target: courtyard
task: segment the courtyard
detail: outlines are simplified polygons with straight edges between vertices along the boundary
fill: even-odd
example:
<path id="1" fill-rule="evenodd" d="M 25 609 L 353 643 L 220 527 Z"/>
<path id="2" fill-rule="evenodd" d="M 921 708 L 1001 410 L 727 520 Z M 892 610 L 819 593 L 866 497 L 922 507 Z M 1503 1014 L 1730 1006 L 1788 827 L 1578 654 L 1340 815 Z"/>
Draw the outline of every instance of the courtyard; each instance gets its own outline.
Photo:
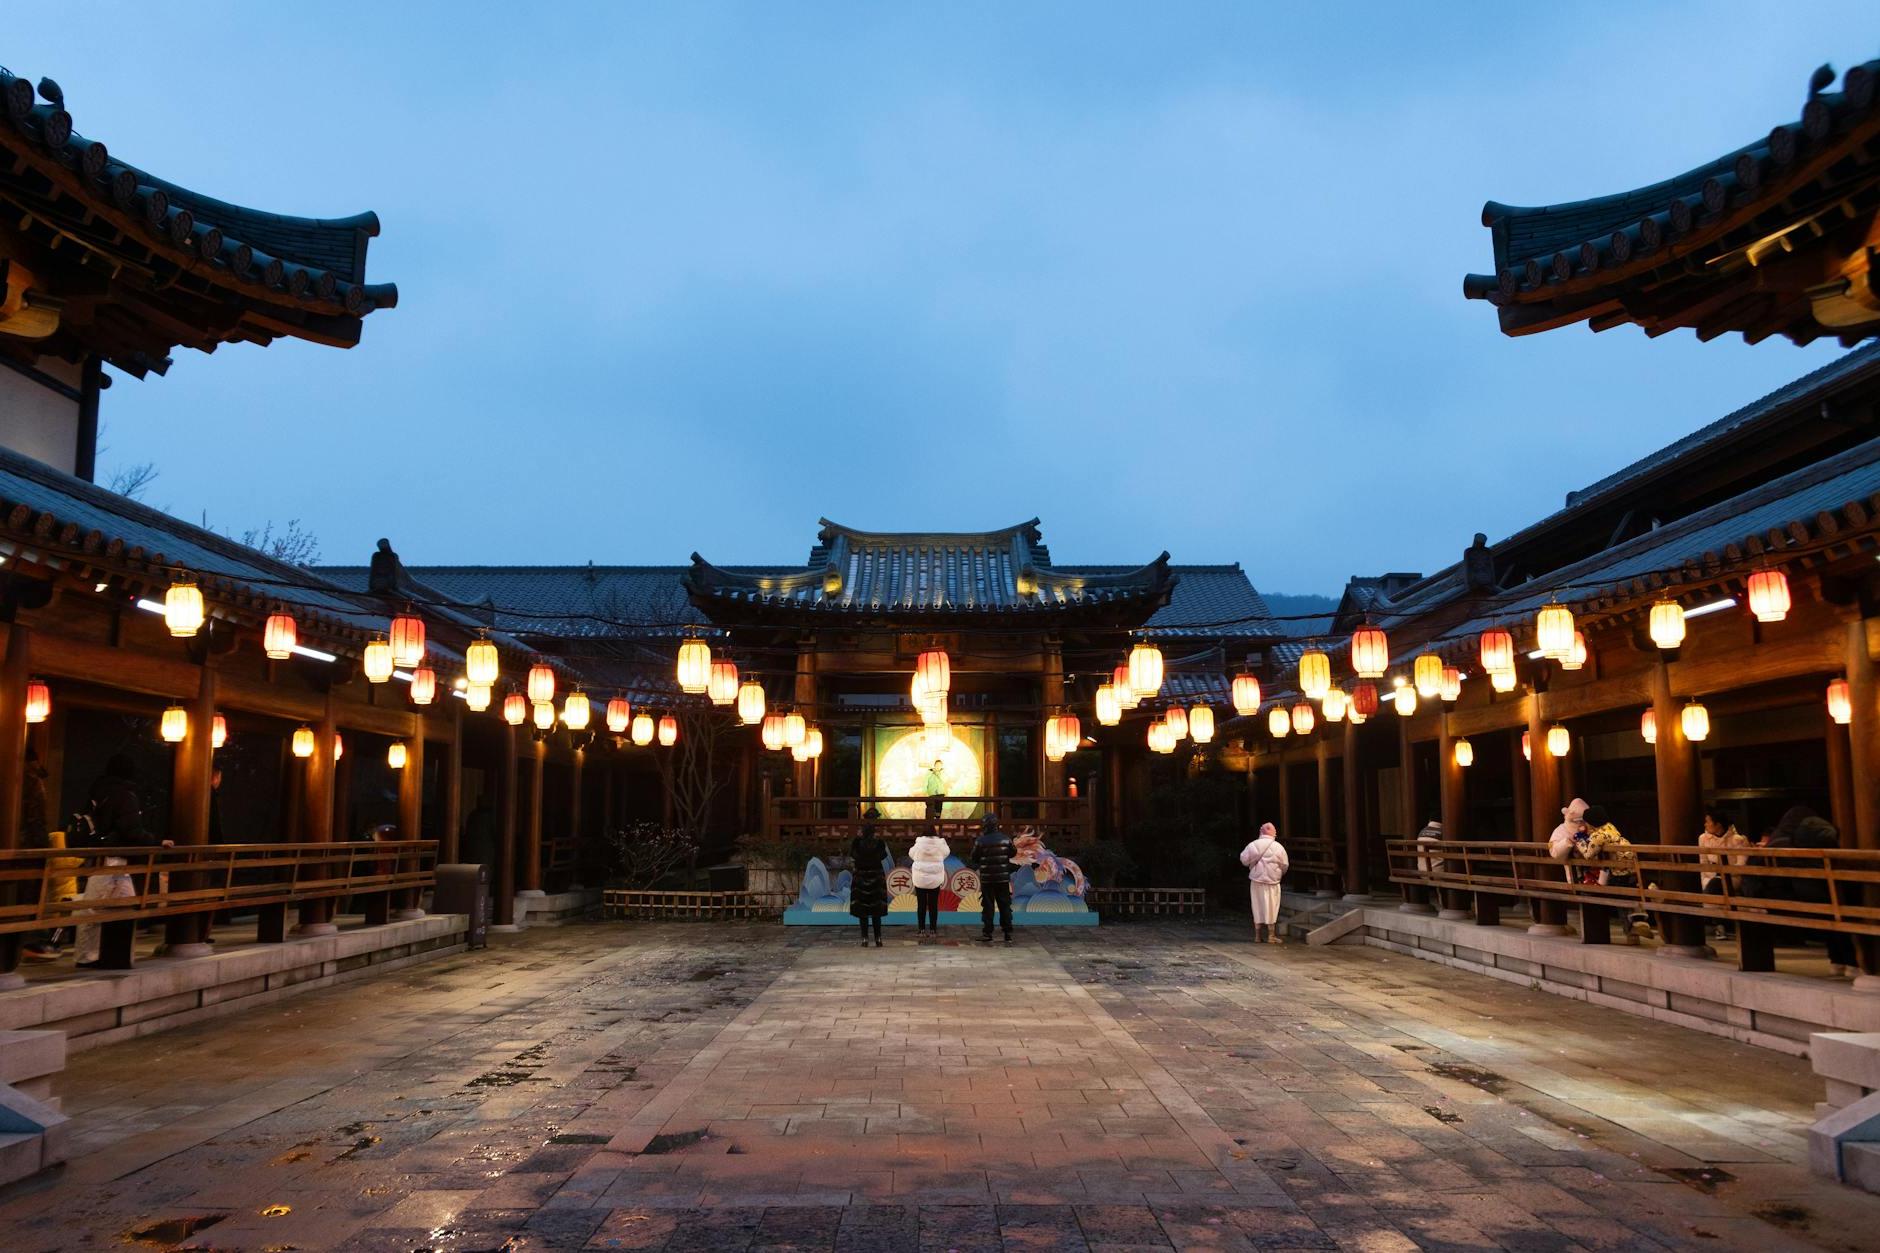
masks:
<path id="1" fill-rule="evenodd" d="M 983 948 L 957 928 L 932 945 L 891 931 L 884 948 L 860 948 L 849 931 L 746 924 L 583 923 L 498 937 L 490 952 L 461 954 L 74 1056 L 60 1084 L 74 1134 L 69 1164 L 0 1193 L 0 1220 L 12 1249 L 962 1249 L 1861 1249 L 1880 1214 L 1880 1200 L 1809 1174 L 1803 1132 L 1821 1092 L 1805 1061 L 1373 949 L 1258 946 L 1234 923 L 1174 922 L 1020 934 L 1015 945 Z"/>

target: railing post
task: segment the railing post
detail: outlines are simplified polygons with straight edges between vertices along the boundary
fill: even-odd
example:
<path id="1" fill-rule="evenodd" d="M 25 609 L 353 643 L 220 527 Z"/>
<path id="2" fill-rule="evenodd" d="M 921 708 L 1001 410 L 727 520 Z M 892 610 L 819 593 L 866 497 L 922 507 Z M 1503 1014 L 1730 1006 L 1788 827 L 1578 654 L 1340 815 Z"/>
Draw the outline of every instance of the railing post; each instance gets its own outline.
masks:
<path id="1" fill-rule="evenodd" d="M 208 845 L 214 769 L 212 735 L 217 689 L 217 673 L 206 663 L 200 666 L 198 692 L 188 711 L 189 725 L 185 739 L 174 746 L 170 830 L 172 840 L 178 847 L 200 847 Z M 165 919 L 165 948 L 167 955 L 180 958 L 207 956 L 214 951 L 208 940 L 214 911 L 193 911 Z M 198 885 L 198 874 L 179 870 L 171 873 L 171 889 L 181 892 Z"/>
<path id="2" fill-rule="evenodd" d="M 1661 731 L 1654 745 L 1658 809 L 1659 845 L 1696 845 L 1702 824 L 1699 794 L 1697 747 L 1679 731 L 1681 711 L 1672 695 L 1669 668 L 1662 658 L 1652 667 L 1650 689 L 1655 719 Z M 1668 913 L 1661 915 L 1664 942 L 1659 951 L 1660 956 L 1711 957 L 1715 952 L 1705 944 L 1702 919 Z M 1665 889 L 1695 891 L 1696 875 L 1677 871 L 1666 876 Z M 1645 889 L 1644 873 L 1637 875 L 1641 895 Z"/>
<path id="3" fill-rule="evenodd" d="M 1519 735 L 1510 735 L 1511 767 L 1516 774 L 1524 774 L 1528 781 L 1529 822 L 1533 840 L 1545 844 L 1562 819 L 1560 811 L 1563 801 L 1558 759 L 1545 750 L 1547 722 L 1545 707 L 1546 694 L 1538 688 L 1528 693 L 1526 729 L 1530 745 L 1529 757 L 1522 756 Z M 1539 935 L 1566 935 L 1572 932 L 1567 923 L 1567 905 L 1561 902 L 1535 901 L 1529 933 Z M 1565 871 L 1562 878 L 1571 881 L 1571 871 Z"/>
<path id="4" fill-rule="evenodd" d="M 314 752 L 301 763 L 304 771 L 302 794 L 302 840 L 311 845 L 331 844 L 333 837 L 333 815 L 335 795 L 335 745 L 338 734 L 332 697 L 329 691 L 322 717 L 316 729 Z M 298 907 L 299 923 L 295 934 L 302 936 L 317 936 L 337 932 L 333 920 L 333 902 L 325 898 L 302 901 Z M 296 864 L 296 883 L 300 875 Z"/>

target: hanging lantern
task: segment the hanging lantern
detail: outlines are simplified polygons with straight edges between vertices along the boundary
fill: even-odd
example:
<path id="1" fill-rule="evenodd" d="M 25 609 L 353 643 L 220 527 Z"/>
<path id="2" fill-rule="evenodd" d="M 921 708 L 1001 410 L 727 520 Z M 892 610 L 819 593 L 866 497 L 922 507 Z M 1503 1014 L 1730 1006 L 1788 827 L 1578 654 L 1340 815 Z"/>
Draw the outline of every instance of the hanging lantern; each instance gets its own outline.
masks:
<path id="1" fill-rule="evenodd" d="M 1707 709 L 1703 704 L 1692 699 L 1681 712 L 1681 727 L 1686 739 L 1692 742 L 1701 742 L 1707 738 L 1710 730 L 1710 720 Z"/>
<path id="2" fill-rule="evenodd" d="M 228 733 L 227 721 L 224 715 L 217 713 L 212 717 L 211 736 L 212 748 L 218 750 L 224 747 L 227 741 Z"/>
<path id="3" fill-rule="evenodd" d="M 486 638 L 480 637 L 469 645 L 465 654 L 465 678 L 470 683 L 492 688 L 499 678 L 499 654 L 495 645 Z"/>
<path id="4" fill-rule="evenodd" d="M 1177 741 L 1183 738 L 1188 734 L 1188 721 L 1186 711 L 1179 706 L 1170 706 L 1164 713 L 1163 721 L 1169 726 L 1171 733 Z"/>
<path id="5" fill-rule="evenodd" d="M 1554 660 L 1561 660 L 1571 656 L 1574 631 L 1574 618 L 1570 610 L 1560 603 L 1548 603 L 1538 613 L 1536 623 L 1537 647 L 1544 657 Z"/>
<path id="6" fill-rule="evenodd" d="M 1147 725 L 1145 736 L 1146 746 L 1150 751 L 1158 754 L 1164 751 L 1163 745 L 1168 736 L 1166 724 L 1158 721 L 1153 721 Z"/>
<path id="7" fill-rule="evenodd" d="M 1394 695 L 1393 700 L 1395 709 L 1399 716 L 1408 717 L 1415 713 L 1418 705 L 1418 698 L 1416 688 L 1408 683 L 1394 689 Z"/>
<path id="8" fill-rule="evenodd" d="M 1243 671 L 1233 678 L 1231 692 L 1232 702 L 1237 715 L 1248 716 L 1257 713 L 1262 701 L 1261 686 L 1257 677 L 1251 673 Z"/>
<path id="9" fill-rule="evenodd" d="M 692 636 L 681 643 L 677 657 L 677 680 L 681 690 L 689 694 L 700 694 L 708 691 L 710 681 L 711 649 L 705 641 Z"/>
<path id="10" fill-rule="evenodd" d="M 423 621 L 414 614 L 407 612 L 393 618 L 390 625 L 390 646 L 396 666 L 409 670 L 422 664 L 426 651 L 426 633 Z"/>
<path id="11" fill-rule="evenodd" d="M 376 636 L 365 645 L 362 655 L 362 670 L 369 683 L 380 684 L 389 681 L 395 668 L 391 646 L 384 636 Z"/>
<path id="12" fill-rule="evenodd" d="M 1750 575 L 1747 584 L 1749 608 L 1758 622 L 1779 622 L 1785 620 L 1792 603 L 1786 574 L 1778 570 L 1757 570 Z"/>
<path id="13" fill-rule="evenodd" d="M 553 703 L 548 701 L 534 703 L 532 710 L 532 718 L 534 726 L 539 730 L 546 731 L 552 729 L 556 722 L 556 712 Z"/>
<path id="14" fill-rule="evenodd" d="M 1387 636 L 1381 628 L 1365 624 L 1353 633 L 1351 644 L 1351 660 L 1354 671 L 1360 678 L 1380 678 L 1389 668 L 1389 653 Z"/>
<path id="15" fill-rule="evenodd" d="M 199 587 L 190 581 L 181 581 L 171 585 L 165 593 L 164 614 L 166 626 L 173 637 L 185 638 L 195 636 L 203 625 L 206 617 L 204 598 Z"/>
<path id="16" fill-rule="evenodd" d="M 1162 686 L 1164 674 L 1164 664 L 1162 652 L 1156 645 L 1145 639 L 1135 644 L 1128 656 L 1128 682 L 1133 692 L 1143 698 L 1154 696 Z"/>
<path id="17" fill-rule="evenodd" d="M 1833 722 L 1842 725 L 1851 723 L 1852 707 L 1850 686 L 1846 678 L 1835 678 L 1828 683 L 1826 693 L 1827 710 Z"/>
<path id="18" fill-rule="evenodd" d="M 1466 738 L 1460 738 L 1454 741 L 1453 750 L 1454 759 L 1457 766 L 1465 769 L 1473 765 L 1474 759 L 1474 754 L 1471 742 Z"/>
<path id="19" fill-rule="evenodd" d="M 1674 601 L 1662 599 L 1652 605 L 1649 620 L 1649 635 L 1655 645 L 1662 649 L 1673 649 L 1681 645 L 1686 635 L 1685 616 L 1682 607 Z"/>
<path id="20" fill-rule="evenodd" d="M 1309 699 L 1319 700 L 1329 688 L 1331 683 L 1330 657 L 1322 651 L 1310 650 L 1301 655 L 1298 664 L 1298 683 L 1301 693 Z"/>
<path id="21" fill-rule="evenodd" d="M 1442 685 L 1444 666 L 1440 657 L 1431 653 L 1423 653 L 1416 658 L 1413 665 L 1413 680 L 1419 696 L 1424 699 L 1438 699 L 1442 690 Z"/>
<path id="22" fill-rule="evenodd" d="M 1549 754 L 1556 758 L 1566 757 L 1571 749 L 1571 734 L 1563 724 L 1556 723 L 1549 728 L 1546 737 L 1546 744 Z"/>
<path id="23" fill-rule="evenodd" d="M 780 751 L 785 747 L 784 740 L 785 717 L 780 713 L 767 713 L 763 719 L 760 730 L 761 743 L 767 751 Z"/>
<path id="24" fill-rule="evenodd" d="M 930 760 L 944 756 L 950 749 L 953 737 L 950 726 L 946 722 L 934 727 L 923 727 L 920 733 L 923 756 Z"/>
<path id="25" fill-rule="evenodd" d="M 525 696 L 519 692 L 511 692 L 506 696 L 503 708 L 503 716 L 506 723 L 512 726 L 520 726 L 527 719 L 529 712 L 529 704 Z"/>
<path id="26" fill-rule="evenodd" d="M 591 702 L 585 693 L 576 687 L 565 699 L 562 712 L 562 721 L 572 731 L 581 731 L 587 728 L 591 719 Z"/>
<path id="27" fill-rule="evenodd" d="M 1642 712 L 1640 727 L 1640 732 L 1644 742 L 1650 745 L 1656 745 L 1658 738 L 1658 732 L 1656 716 L 1653 708 L 1648 707 Z"/>
<path id="28" fill-rule="evenodd" d="M 1513 670 L 1497 670 L 1489 673 L 1490 680 L 1492 689 L 1496 692 L 1503 693 L 1512 691 L 1517 686 L 1517 676 Z"/>
<path id="29" fill-rule="evenodd" d="M 270 659 L 281 660 L 291 657 L 297 642 L 297 622 L 289 613 L 277 611 L 268 617 L 265 624 L 263 638 L 265 655 Z"/>
<path id="30" fill-rule="evenodd" d="M 1291 727 L 1294 732 L 1301 735 L 1309 734 L 1314 728 L 1316 719 L 1313 707 L 1304 700 L 1292 706 L 1290 714 Z"/>
<path id="31" fill-rule="evenodd" d="M 946 723 L 948 713 L 947 692 L 929 692 L 923 695 L 922 702 L 918 708 L 923 725 L 936 726 Z"/>
<path id="32" fill-rule="evenodd" d="M 1347 720 L 1354 726 L 1362 725 L 1367 721 L 1367 717 L 1356 709 L 1355 706 L 1348 706 L 1345 712 Z"/>
<path id="33" fill-rule="evenodd" d="M 1521 749 L 1523 758 L 1531 762 L 1532 758 L 1530 735 L 1529 731 L 1523 731 L 1521 735 Z"/>
<path id="34" fill-rule="evenodd" d="M 1115 726 L 1120 723 L 1122 710 L 1115 691 L 1113 684 L 1106 682 L 1098 685 L 1095 692 L 1095 715 L 1099 724 L 1103 726 Z"/>
<path id="35" fill-rule="evenodd" d="M 336 733 L 334 739 L 333 757 L 335 762 L 342 760 L 344 753 L 344 745 L 343 738 L 340 734 Z"/>
<path id="36" fill-rule="evenodd" d="M 298 758 L 310 758 L 313 754 L 316 742 L 314 733 L 310 727 L 303 725 L 294 732 L 291 742 L 292 754 Z"/>
<path id="37" fill-rule="evenodd" d="M 1444 703 L 1453 703 L 1460 699 L 1462 683 L 1462 676 L 1458 667 L 1444 667 L 1438 695 Z"/>
<path id="38" fill-rule="evenodd" d="M 1350 695 L 1350 713 L 1358 715 L 1362 720 L 1378 714 L 1380 707 L 1379 695 L 1375 683 L 1359 683 L 1354 686 Z"/>
<path id="39" fill-rule="evenodd" d="M 1136 691 L 1131 685 L 1129 678 L 1129 670 L 1127 662 L 1114 667 L 1111 682 L 1119 703 L 1123 710 L 1132 710 L 1138 707 L 1142 699 L 1142 693 Z"/>
<path id="40" fill-rule="evenodd" d="M 1573 633 L 1573 644 L 1569 655 L 1559 660 L 1562 669 L 1566 671 L 1577 671 L 1583 668 L 1588 659 L 1589 654 L 1583 634 L 1576 629 Z"/>
<path id="41" fill-rule="evenodd" d="M 762 684 L 754 679 L 746 678 L 739 685 L 736 704 L 739 722 L 744 725 L 755 725 L 764 721 L 766 705 L 766 695 Z"/>
<path id="42" fill-rule="evenodd" d="M 1069 751 L 1059 738 L 1055 717 L 1046 719 L 1044 735 L 1044 753 L 1047 761 L 1052 763 L 1061 762 Z"/>
<path id="43" fill-rule="evenodd" d="M 930 648 L 920 653 L 917 660 L 916 673 L 929 692 L 950 692 L 950 660 L 946 650 L 938 648 Z"/>
<path id="44" fill-rule="evenodd" d="M 1212 708 L 1205 704 L 1197 704 L 1190 709 L 1188 716 L 1188 729 L 1191 739 L 1197 744 L 1206 744 L 1213 740 L 1215 732 L 1215 718 Z"/>
<path id="45" fill-rule="evenodd" d="M 436 688 L 436 676 L 434 671 L 427 667 L 421 667 L 412 672 L 409 695 L 412 702 L 420 707 L 429 705 L 435 700 Z"/>
<path id="46" fill-rule="evenodd" d="M 657 731 L 659 743 L 665 747 L 672 747 L 679 737 L 679 727 L 675 717 L 667 713 L 659 719 Z M 813 746 L 810 756 L 820 755 L 822 739 L 820 729 L 806 734 L 806 743 Z"/>
<path id="47" fill-rule="evenodd" d="M 387 757 L 387 766 L 393 770 L 402 770 L 408 765 L 408 747 L 403 741 L 394 741 L 388 746 Z"/>
<path id="48" fill-rule="evenodd" d="M 628 700 L 616 696 L 608 701 L 605 712 L 605 721 L 608 731 L 613 734 L 618 735 L 626 733 L 631 722 L 631 709 Z"/>
<path id="49" fill-rule="evenodd" d="M 51 706 L 49 685 L 39 680 L 33 680 L 26 685 L 24 707 L 25 721 L 29 724 L 44 723 L 49 717 Z"/>
<path id="50" fill-rule="evenodd" d="M 1350 710 L 1350 699 L 1342 689 L 1334 687 L 1327 691 L 1321 703 L 1321 714 L 1328 723 L 1342 722 Z"/>
<path id="51" fill-rule="evenodd" d="M 729 660 L 715 660 L 711 663 L 708 684 L 708 697 L 715 706 L 730 706 L 736 701 L 739 685 L 739 676 L 736 664 Z"/>
<path id="52" fill-rule="evenodd" d="M 1514 638 L 1509 631 L 1497 628 L 1482 632 L 1479 639 L 1481 663 L 1484 671 L 1491 674 L 1505 672 L 1512 674 L 1515 668 Z"/>
<path id="53" fill-rule="evenodd" d="M 488 709 L 492 700 L 492 688 L 480 685 L 468 685 L 464 690 L 464 697 L 466 708 L 474 712 L 482 712 Z"/>
<path id="54" fill-rule="evenodd" d="M 1290 733 L 1291 721 L 1288 711 L 1284 706 L 1275 705 L 1268 713 L 1268 723 L 1270 734 L 1275 738 L 1284 738 Z"/>
<path id="55" fill-rule="evenodd" d="M 533 705 L 552 702 L 555 693 L 556 681 L 553 669 L 545 663 L 537 663 L 529 669 L 526 685 L 526 696 Z"/>
<path id="56" fill-rule="evenodd" d="M 643 747 L 651 743 L 655 736 L 655 722 L 649 714 L 642 712 L 633 716 L 631 731 L 631 739 L 635 745 Z"/>
<path id="57" fill-rule="evenodd" d="M 792 750 L 804 744 L 807 732 L 807 723 L 802 714 L 793 711 L 784 716 L 783 727 L 783 746 Z"/>
<path id="58" fill-rule="evenodd" d="M 1081 722 L 1076 714 L 1066 711 L 1055 716 L 1049 720 L 1047 731 L 1047 748 L 1055 735 L 1061 758 L 1077 751 L 1081 743 L 1082 733 Z"/>

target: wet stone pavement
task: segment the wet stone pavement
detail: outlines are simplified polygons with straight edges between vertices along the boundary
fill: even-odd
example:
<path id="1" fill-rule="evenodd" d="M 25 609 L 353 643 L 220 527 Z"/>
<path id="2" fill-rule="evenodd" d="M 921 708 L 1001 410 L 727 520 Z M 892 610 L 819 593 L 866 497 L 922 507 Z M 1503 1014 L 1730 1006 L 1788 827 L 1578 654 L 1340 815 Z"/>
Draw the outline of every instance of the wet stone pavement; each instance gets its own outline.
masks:
<path id="1" fill-rule="evenodd" d="M 1802 1132 L 1820 1090 L 1802 1061 L 1376 950 L 1257 946 L 1234 924 L 1171 923 L 1023 934 L 1012 948 L 889 933 L 884 949 L 861 949 L 848 933 L 752 924 L 595 924 L 501 936 L 492 950 L 408 968 L 74 1057 L 61 1088 L 77 1132 L 71 1164 L 0 1193 L 0 1243 L 7 1249 L 774 1249 L 885 1251 L 1060 1249 L 1859 1249 L 1880 1247 L 1880 1200 L 1810 1176 Z"/>

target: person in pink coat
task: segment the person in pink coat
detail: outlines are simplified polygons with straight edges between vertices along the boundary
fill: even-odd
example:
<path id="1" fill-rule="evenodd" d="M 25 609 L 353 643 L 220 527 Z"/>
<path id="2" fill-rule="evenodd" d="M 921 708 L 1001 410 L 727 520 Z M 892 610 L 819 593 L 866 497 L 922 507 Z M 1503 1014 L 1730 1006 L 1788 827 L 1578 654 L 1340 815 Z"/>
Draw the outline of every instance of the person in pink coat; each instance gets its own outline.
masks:
<path id="1" fill-rule="evenodd" d="M 1247 845 L 1240 855 L 1240 863 L 1248 868 L 1252 917 L 1257 942 L 1281 943 L 1275 926 L 1280 902 L 1280 883 L 1289 866 L 1289 857 L 1277 837 L 1276 829 L 1271 822 L 1261 825 L 1258 837 Z"/>

